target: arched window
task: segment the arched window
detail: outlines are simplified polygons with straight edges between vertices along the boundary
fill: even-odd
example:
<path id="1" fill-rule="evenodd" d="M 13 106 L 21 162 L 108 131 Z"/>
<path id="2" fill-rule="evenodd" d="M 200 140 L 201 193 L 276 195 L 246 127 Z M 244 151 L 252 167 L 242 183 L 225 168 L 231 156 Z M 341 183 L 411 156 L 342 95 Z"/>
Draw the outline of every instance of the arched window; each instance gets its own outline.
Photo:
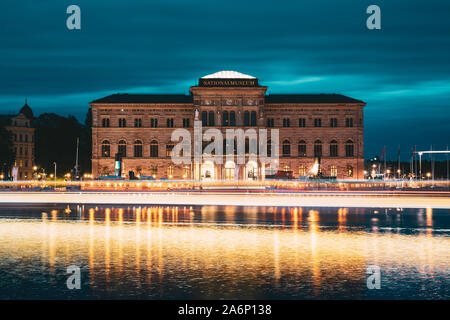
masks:
<path id="1" fill-rule="evenodd" d="M 349 139 L 346 143 L 345 148 L 346 157 L 353 157 L 354 155 L 354 146 L 353 141 Z"/>
<path id="2" fill-rule="evenodd" d="M 126 141 L 122 140 L 120 140 L 118 146 L 118 152 L 121 157 L 126 157 L 127 155 L 127 148 Z"/>
<path id="3" fill-rule="evenodd" d="M 250 124 L 250 115 L 249 111 L 245 111 L 244 114 L 244 126 L 249 126 Z"/>
<path id="4" fill-rule="evenodd" d="M 209 111 L 209 120 L 208 125 L 210 126 L 214 126 L 215 124 L 215 122 L 214 111 Z"/>
<path id="5" fill-rule="evenodd" d="M 321 157 L 322 155 L 322 142 L 320 140 L 316 140 L 314 143 L 314 156 L 317 157 Z"/>
<path id="6" fill-rule="evenodd" d="M 108 140 L 104 140 L 102 143 L 101 147 L 101 151 L 102 157 L 110 157 L 110 142 Z"/>
<path id="7" fill-rule="evenodd" d="M 256 111 L 251 111 L 251 126 L 256 126 L 256 122 L 257 116 Z"/>
<path id="8" fill-rule="evenodd" d="M 304 140 L 300 140 L 298 143 L 298 156 L 301 157 L 306 157 L 306 142 Z"/>
<path id="9" fill-rule="evenodd" d="M 290 157 L 290 144 L 289 140 L 284 140 L 282 146 L 282 153 L 283 157 Z"/>
<path id="10" fill-rule="evenodd" d="M 156 140 L 152 140 L 150 144 L 150 157 L 155 158 L 159 157 L 158 156 L 158 142 Z"/>
<path id="11" fill-rule="evenodd" d="M 138 140 L 136 140 L 134 144 L 134 157 L 142 157 L 143 153 L 143 146 L 142 141 Z"/>
<path id="12" fill-rule="evenodd" d="M 229 115 L 228 111 L 223 111 L 222 116 L 223 116 L 223 120 L 221 121 L 223 121 L 222 125 L 225 126 L 229 126 Z"/>
<path id="13" fill-rule="evenodd" d="M 230 126 L 235 126 L 236 124 L 236 116 L 235 111 L 230 111 Z"/>
<path id="14" fill-rule="evenodd" d="M 330 157 L 337 157 L 338 155 L 338 144 L 336 140 L 332 140 L 330 143 L 329 149 L 329 153 Z"/>

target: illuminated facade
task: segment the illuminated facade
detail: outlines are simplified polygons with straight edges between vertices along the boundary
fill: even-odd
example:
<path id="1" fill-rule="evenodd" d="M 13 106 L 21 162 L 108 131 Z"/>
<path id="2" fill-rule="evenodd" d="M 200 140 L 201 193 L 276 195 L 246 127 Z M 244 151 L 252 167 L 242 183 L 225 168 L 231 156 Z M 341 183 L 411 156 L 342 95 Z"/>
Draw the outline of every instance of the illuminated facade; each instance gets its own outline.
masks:
<path id="1" fill-rule="evenodd" d="M 92 137 L 92 166 L 94 176 L 114 174 L 114 162 L 116 153 L 122 156 L 122 174 L 127 177 L 131 170 L 138 176 L 153 176 L 157 179 L 184 179 L 263 180 L 268 169 L 258 161 L 250 161 L 240 165 L 231 160 L 220 165 L 205 161 L 201 164 L 175 165 L 170 158 L 174 144 L 171 140 L 172 131 L 177 128 L 185 128 L 193 134 L 195 120 L 202 121 L 203 130 L 215 127 L 223 132 L 228 128 L 257 129 L 266 128 L 270 138 L 270 130 L 279 129 L 279 170 L 292 171 L 294 176 L 306 176 L 311 174 L 315 160 L 320 159 L 320 170 L 324 176 L 332 176 L 342 179 L 363 179 L 364 166 L 363 147 L 363 112 L 364 102 L 338 94 L 266 94 L 267 86 L 260 86 L 257 78 L 233 71 L 221 71 L 199 79 L 198 85 L 190 88 L 190 95 L 174 94 L 114 94 L 91 102 L 93 120 Z"/>
<path id="2" fill-rule="evenodd" d="M 17 169 L 17 179 L 24 180 L 32 179 L 33 175 L 33 168 L 35 160 L 35 128 L 32 127 L 33 123 L 33 112 L 26 102 L 25 104 L 21 109 L 18 115 L 9 117 L 8 121 L 9 125 L 4 128 L 11 132 L 13 141 L 13 148 L 15 156 L 15 160 L 14 165 Z"/>

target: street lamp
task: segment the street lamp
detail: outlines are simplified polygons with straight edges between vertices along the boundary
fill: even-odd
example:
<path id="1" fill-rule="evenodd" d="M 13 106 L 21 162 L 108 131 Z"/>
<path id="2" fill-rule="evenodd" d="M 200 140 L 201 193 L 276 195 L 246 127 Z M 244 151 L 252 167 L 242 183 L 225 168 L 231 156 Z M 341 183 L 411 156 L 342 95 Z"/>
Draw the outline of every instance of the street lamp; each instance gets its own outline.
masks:
<path id="1" fill-rule="evenodd" d="M 54 187 L 56 190 L 56 183 L 57 175 L 57 171 L 56 173 L 57 166 L 56 162 L 52 163 L 54 164 Z"/>

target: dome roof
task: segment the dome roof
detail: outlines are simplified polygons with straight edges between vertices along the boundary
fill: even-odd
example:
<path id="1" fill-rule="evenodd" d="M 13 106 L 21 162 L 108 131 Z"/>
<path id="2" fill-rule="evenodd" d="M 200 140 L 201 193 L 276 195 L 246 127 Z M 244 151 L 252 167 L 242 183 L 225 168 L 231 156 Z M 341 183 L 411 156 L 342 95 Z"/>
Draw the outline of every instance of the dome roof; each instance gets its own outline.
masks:
<path id="1" fill-rule="evenodd" d="M 33 119 L 34 116 L 31 108 L 28 105 L 26 100 L 25 103 L 25 104 L 21 109 L 19 113 L 21 113 L 25 115 L 28 119 Z"/>
<path id="2" fill-rule="evenodd" d="M 228 70 L 229 71 L 221 71 L 202 77 L 202 79 L 256 79 L 255 77 L 241 73 L 236 71 L 232 71 Z"/>

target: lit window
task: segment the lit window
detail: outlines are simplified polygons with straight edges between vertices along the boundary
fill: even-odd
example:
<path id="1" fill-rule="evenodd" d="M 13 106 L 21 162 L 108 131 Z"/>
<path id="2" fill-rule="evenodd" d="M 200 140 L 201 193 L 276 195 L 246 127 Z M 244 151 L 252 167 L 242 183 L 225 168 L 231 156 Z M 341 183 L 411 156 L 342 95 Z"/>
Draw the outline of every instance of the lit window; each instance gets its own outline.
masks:
<path id="1" fill-rule="evenodd" d="M 347 177 L 353 177 L 353 167 L 350 165 L 348 165 L 347 168 Z"/>
<path id="2" fill-rule="evenodd" d="M 169 179 L 173 177 L 174 168 L 171 164 L 170 166 L 168 166 L 167 170 L 167 174 Z"/>
<path id="3" fill-rule="evenodd" d="M 188 179 L 190 178 L 190 168 L 189 166 L 185 166 L 183 172 L 183 178 Z"/>
<path id="4" fill-rule="evenodd" d="M 330 170 L 330 176 L 333 177 L 337 177 L 337 167 L 335 165 L 331 165 Z"/>
<path id="5" fill-rule="evenodd" d="M 299 168 L 299 176 L 306 176 L 306 167 L 304 165 L 300 165 Z"/>
<path id="6" fill-rule="evenodd" d="M 166 157 L 171 157 L 172 155 L 172 151 L 174 147 L 174 145 L 172 144 L 167 144 L 166 147 Z"/>

